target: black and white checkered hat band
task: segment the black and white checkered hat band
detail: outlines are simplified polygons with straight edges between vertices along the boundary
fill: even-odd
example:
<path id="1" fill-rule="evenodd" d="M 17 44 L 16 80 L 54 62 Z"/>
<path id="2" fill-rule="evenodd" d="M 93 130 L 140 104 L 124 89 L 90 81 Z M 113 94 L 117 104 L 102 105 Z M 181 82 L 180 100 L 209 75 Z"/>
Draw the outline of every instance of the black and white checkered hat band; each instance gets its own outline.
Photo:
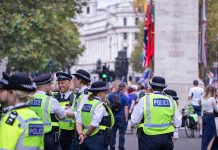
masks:
<path id="1" fill-rule="evenodd" d="M 53 80 L 50 79 L 49 80 L 41 82 L 36 82 L 36 85 L 41 85 L 49 83 Z"/>
<path id="2" fill-rule="evenodd" d="M 101 91 L 108 90 L 108 87 L 106 86 L 104 87 L 95 88 L 91 88 L 88 90 L 93 91 Z"/>
<path id="3" fill-rule="evenodd" d="M 21 87 L 28 89 L 32 89 L 36 88 L 36 84 L 34 83 L 30 85 L 25 84 L 21 84 Z"/>
<path id="4" fill-rule="evenodd" d="M 61 79 L 65 79 L 69 80 L 71 78 L 61 75 L 60 75 L 56 78 Z"/>
<path id="5" fill-rule="evenodd" d="M 158 83 L 150 82 L 151 85 L 154 85 L 160 87 L 166 87 L 168 85 Z"/>
<path id="6" fill-rule="evenodd" d="M 81 76 L 87 80 L 91 80 L 89 78 L 79 73 L 74 74 L 76 75 L 76 74 L 80 76 Z"/>

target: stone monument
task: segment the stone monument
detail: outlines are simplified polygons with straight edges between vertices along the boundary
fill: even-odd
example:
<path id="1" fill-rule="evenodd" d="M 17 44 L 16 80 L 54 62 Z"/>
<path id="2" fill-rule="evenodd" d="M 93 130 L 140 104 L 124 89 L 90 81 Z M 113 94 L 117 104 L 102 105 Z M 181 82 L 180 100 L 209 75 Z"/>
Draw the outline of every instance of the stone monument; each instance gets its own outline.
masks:
<path id="1" fill-rule="evenodd" d="M 165 77 L 168 84 L 168 88 L 174 89 L 177 91 L 179 98 L 180 108 L 189 103 L 188 100 L 188 94 L 189 90 L 192 86 L 193 79 L 199 79 L 198 56 L 198 49 L 199 21 L 199 4 L 198 0 L 155 0 L 155 45 L 154 68 L 154 75 L 157 75 Z"/>

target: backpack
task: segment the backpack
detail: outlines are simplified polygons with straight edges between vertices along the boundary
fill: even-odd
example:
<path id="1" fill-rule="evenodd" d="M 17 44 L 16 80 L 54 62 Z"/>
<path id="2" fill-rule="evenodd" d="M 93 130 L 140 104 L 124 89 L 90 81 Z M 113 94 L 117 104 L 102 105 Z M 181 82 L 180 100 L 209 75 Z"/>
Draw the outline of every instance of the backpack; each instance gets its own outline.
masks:
<path id="1" fill-rule="evenodd" d="M 113 113 L 117 113 L 121 111 L 122 107 L 122 104 L 120 98 L 120 94 L 117 92 L 113 94 L 109 100 L 110 100 L 110 107 Z"/>
<path id="2" fill-rule="evenodd" d="M 189 127 L 192 129 L 196 129 L 197 127 L 197 123 L 194 117 L 195 116 L 189 116 Z"/>

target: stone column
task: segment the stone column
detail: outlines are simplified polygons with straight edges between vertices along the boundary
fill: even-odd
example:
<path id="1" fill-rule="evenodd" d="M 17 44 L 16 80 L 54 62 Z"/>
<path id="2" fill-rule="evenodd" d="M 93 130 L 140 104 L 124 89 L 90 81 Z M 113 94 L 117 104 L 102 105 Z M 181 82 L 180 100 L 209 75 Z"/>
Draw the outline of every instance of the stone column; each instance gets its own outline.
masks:
<path id="1" fill-rule="evenodd" d="M 154 61 L 155 59 L 154 68 L 154 75 L 157 75 L 165 77 L 168 84 L 168 88 L 175 89 L 178 94 L 180 99 L 179 102 L 181 107 L 188 103 L 188 90 L 192 87 L 192 83 L 194 79 L 199 79 L 198 58 L 198 40 L 199 24 L 198 26 L 199 18 L 199 5 L 198 0 L 155 0 L 155 52 Z"/>

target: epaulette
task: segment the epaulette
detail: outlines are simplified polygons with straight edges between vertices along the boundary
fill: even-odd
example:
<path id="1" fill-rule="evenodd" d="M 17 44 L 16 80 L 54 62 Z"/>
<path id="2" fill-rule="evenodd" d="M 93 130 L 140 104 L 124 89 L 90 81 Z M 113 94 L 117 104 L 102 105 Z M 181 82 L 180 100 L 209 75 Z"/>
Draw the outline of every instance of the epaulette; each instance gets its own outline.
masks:
<path id="1" fill-rule="evenodd" d="M 145 93 L 145 95 L 149 95 L 153 93 Z"/>
<path id="2" fill-rule="evenodd" d="M 60 93 L 58 92 L 52 92 L 51 95 L 54 96 L 58 95 Z"/>
<path id="3" fill-rule="evenodd" d="M 88 95 L 89 92 L 88 89 L 85 89 L 84 92 L 85 95 Z"/>
<path id="4" fill-rule="evenodd" d="M 16 111 L 12 111 L 9 115 L 8 119 L 6 120 L 6 124 L 11 125 L 12 126 L 18 115 Z"/>

